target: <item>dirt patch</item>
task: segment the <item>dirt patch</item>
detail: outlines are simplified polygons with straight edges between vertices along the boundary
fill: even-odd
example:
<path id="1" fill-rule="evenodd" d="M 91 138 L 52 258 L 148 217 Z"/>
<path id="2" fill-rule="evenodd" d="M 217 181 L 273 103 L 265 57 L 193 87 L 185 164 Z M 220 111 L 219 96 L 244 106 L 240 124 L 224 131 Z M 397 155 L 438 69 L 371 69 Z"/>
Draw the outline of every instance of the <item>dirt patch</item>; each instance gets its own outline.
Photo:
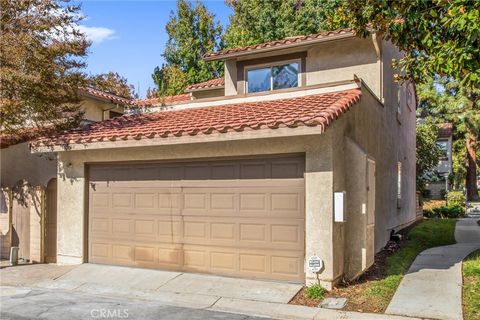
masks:
<path id="1" fill-rule="evenodd" d="M 378 253 L 375 256 L 374 264 L 363 274 L 358 279 L 349 282 L 345 281 L 341 282 L 337 287 L 330 291 L 326 292 L 324 298 L 333 297 L 340 297 L 347 298 L 348 302 L 346 306 L 343 310 L 347 311 L 351 311 L 375 313 L 383 313 L 386 307 L 384 304 L 368 297 L 364 293 L 371 287 L 374 282 L 384 278 L 386 271 L 386 259 L 406 244 L 406 234 L 417 224 L 414 224 L 398 232 L 403 236 L 401 241 L 389 241 L 385 247 Z M 290 301 L 291 304 L 302 305 L 313 307 L 317 307 L 323 299 L 310 299 L 305 296 L 305 287 Z"/>

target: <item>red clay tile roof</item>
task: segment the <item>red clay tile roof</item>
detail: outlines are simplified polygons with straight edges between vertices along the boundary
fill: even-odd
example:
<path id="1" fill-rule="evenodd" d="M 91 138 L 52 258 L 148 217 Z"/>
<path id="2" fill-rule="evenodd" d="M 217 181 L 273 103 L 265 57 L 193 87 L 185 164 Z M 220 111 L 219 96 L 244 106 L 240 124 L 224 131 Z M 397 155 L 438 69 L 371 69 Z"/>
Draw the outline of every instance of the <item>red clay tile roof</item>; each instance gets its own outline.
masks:
<path id="1" fill-rule="evenodd" d="M 125 116 L 120 117 L 89 125 L 82 128 L 36 140 L 32 145 L 37 146 L 46 146 L 90 143 L 94 142 L 132 140 L 187 136 L 193 136 L 201 134 L 210 134 L 214 132 L 223 133 L 234 131 L 240 132 L 246 129 L 254 129 L 287 127 L 294 128 L 300 126 L 321 126 L 324 131 L 332 122 L 343 114 L 361 98 L 361 89 L 352 89 L 344 91 L 319 94 L 294 98 L 257 102 L 242 103 L 209 107 L 202 107 Z"/>
<path id="2" fill-rule="evenodd" d="M 225 77 L 221 77 L 219 78 L 213 79 L 203 82 L 190 85 L 186 88 L 186 91 L 190 91 L 194 90 L 210 88 L 216 88 L 223 87 L 225 83 L 224 78 Z"/>
<path id="3" fill-rule="evenodd" d="M 453 128 L 453 124 L 451 123 L 443 123 L 441 124 L 437 124 L 438 130 L 438 135 L 440 138 L 444 138 L 452 136 Z"/>
<path id="4" fill-rule="evenodd" d="M 40 128 L 33 127 L 31 128 L 25 128 L 19 129 L 16 133 L 8 134 L 4 133 L 0 134 L 0 149 L 2 149 L 18 144 L 25 142 L 31 141 L 42 136 L 46 134 L 52 134 L 53 129 L 48 127 L 40 129 Z"/>
<path id="5" fill-rule="evenodd" d="M 38 137 L 38 131 L 31 129 L 27 129 L 29 130 L 24 130 L 21 132 L 17 134 L 1 134 L 0 137 L 0 149 L 6 148 L 10 146 L 31 140 L 37 137 Z"/>
<path id="6" fill-rule="evenodd" d="M 110 101 L 117 104 L 127 105 L 130 104 L 130 100 L 120 96 L 103 91 L 90 87 L 84 87 L 79 89 L 80 93 L 85 93 L 95 97 L 102 98 Z"/>
<path id="7" fill-rule="evenodd" d="M 169 96 L 156 98 L 140 99 L 131 101 L 132 106 L 133 105 L 144 106 L 153 106 L 157 105 L 173 103 L 184 102 L 192 100 L 190 94 L 188 93 L 184 93 L 186 94 L 181 94 L 173 96 Z"/>
<path id="8" fill-rule="evenodd" d="M 225 49 L 217 52 L 214 52 L 204 55 L 204 60 L 210 60 L 221 59 L 221 58 L 229 55 L 242 53 L 254 51 L 262 49 L 267 49 L 272 48 L 272 49 L 285 47 L 298 44 L 299 45 L 307 43 L 311 41 L 315 41 L 326 38 L 343 35 L 353 34 L 353 28 L 345 28 L 332 31 L 322 32 L 317 34 L 305 35 L 290 37 L 284 39 L 267 42 L 265 43 L 236 48 Z"/>

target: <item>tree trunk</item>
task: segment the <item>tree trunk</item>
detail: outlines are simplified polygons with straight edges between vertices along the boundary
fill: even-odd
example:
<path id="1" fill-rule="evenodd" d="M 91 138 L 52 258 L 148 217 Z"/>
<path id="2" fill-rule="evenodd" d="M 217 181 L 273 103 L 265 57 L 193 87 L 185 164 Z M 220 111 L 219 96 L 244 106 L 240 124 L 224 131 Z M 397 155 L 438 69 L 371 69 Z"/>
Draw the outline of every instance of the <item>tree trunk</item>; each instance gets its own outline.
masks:
<path id="1" fill-rule="evenodd" d="M 477 143 L 475 135 L 467 129 L 467 133 L 466 146 L 467 150 L 466 177 L 466 181 L 467 201 L 478 201 L 479 199 L 477 183 L 476 150 Z"/>

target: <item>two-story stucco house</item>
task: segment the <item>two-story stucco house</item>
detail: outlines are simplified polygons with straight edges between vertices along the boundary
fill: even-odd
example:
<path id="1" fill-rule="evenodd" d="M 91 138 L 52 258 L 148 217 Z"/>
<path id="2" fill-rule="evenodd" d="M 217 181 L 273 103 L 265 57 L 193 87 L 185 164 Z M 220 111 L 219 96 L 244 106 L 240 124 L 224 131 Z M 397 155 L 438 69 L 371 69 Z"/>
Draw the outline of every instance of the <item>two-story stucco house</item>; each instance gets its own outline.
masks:
<path id="1" fill-rule="evenodd" d="M 336 31 L 295 37 L 268 43 L 217 52 L 205 56 L 206 61 L 221 60 L 225 62 L 225 77 L 188 87 L 187 94 L 162 101 L 144 100 L 137 103 L 150 105 L 150 112 L 120 117 L 83 128 L 36 141 L 33 152 L 54 152 L 58 154 L 57 262 L 63 264 L 97 263 L 209 273 L 240 277 L 312 283 L 318 278 L 304 263 L 315 254 L 323 260 L 323 267 L 317 276 L 327 289 L 343 278 L 354 278 L 374 263 L 374 254 L 385 245 L 392 230 L 397 230 L 415 221 L 415 97 L 413 84 L 398 85 L 394 81 L 391 60 L 402 55 L 396 48 L 376 35 L 360 40 L 349 28 Z"/>

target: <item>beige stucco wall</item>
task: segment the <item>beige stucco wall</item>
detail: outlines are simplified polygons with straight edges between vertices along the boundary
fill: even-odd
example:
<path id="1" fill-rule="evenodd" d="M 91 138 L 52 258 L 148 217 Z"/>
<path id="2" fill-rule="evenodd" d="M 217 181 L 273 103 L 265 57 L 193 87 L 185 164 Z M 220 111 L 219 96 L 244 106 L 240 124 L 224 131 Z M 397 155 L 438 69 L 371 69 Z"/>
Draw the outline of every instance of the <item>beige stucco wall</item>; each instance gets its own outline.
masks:
<path id="1" fill-rule="evenodd" d="M 397 106 L 392 102 L 393 96 L 387 94 L 385 98 L 386 102 L 384 106 L 372 95 L 364 94 L 360 103 L 337 122 L 344 123 L 344 140 L 335 142 L 335 148 L 344 150 L 345 153 L 338 152 L 334 162 L 343 162 L 345 170 L 342 175 L 341 171 L 336 172 L 344 182 L 347 193 L 347 221 L 345 227 L 345 248 L 346 256 L 345 263 L 347 276 L 355 277 L 367 266 L 361 249 L 368 251 L 365 210 L 362 210 L 362 205 L 367 203 L 366 182 L 366 160 L 369 158 L 375 161 L 376 176 L 375 181 L 375 217 L 374 252 L 380 251 L 389 239 L 391 229 L 396 231 L 413 222 L 417 218 L 415 210 L 415 110 L 409 110 L 404 106 L 401 122 L 397 121 Z M 402 161 L 402 198 L 398 207 L 397 203 L 397 161 Z"/>
<path id="2" fill-rule="evenodd" d="M 8 147 L 0 150 L 1 170 L 1 187 L 13 187 L 20 181 L 24 179 L 34 186 L 46 186 L 49 180 L 56 176 L 56 155 L 51 153 L 45 154 L 32 154 L 30 151 L 28 142 Z"/>
<path id="3" fill-rule="evenodd" d="M 208 89 L 196 91 L 192 92 L 194 99 L 200 99 L 207 98 L 220 97 L 225 96 L 225 92 L 224 88 L 215 88 L 213 89 Z"/>
<path id="4" fill-rule="evenodd" d="M 224 70 L 225 86 L 224 88 L 225 92 L 225 96 L 237 95 L 237 72 L 236 61 L 234 60 L 226 60 L 224 66 Z"/>
<path id="5" fill-rule="evenodd" d="M 373 40 L 370 38 L 363 39 L 359 38 L 349 38 L 343 40 L 321 43 L 305 48 L 300 48 L 284 50 L 280 50 L 272 55 L 271 53 L 252 54 L 247 59 L 256 59 L 260 58 L 267 59 L 272 56 L 290 54 L 297 52 L 306 52 L 305 65 L 305 69 L 306 73 L 304 86 L 316 85 L 348 80 L 353 80 L 354 74 L 363 79 L 376 94 L 380 97 L 381 85 L 380 57 L 377 56 Z M 237 94 L 237 71 L 236 60 L 232 59 L 225 62 L 225 95 L 228 96 Z M 247 60 L 246 57 L 241 60 Z"/>
<path id="6" fill-rule="evenodd" d="M 81 110 L 84 112 L 84 119 L 97 122 L 109 119 L 109 110 L 121 113 L 125 112 L 123 106 L 118 105 L 108 102 L 88 97 L 84 97 L 80 105 Z"/>
<path id="7" fill-rule="evenodd" d="M 328 286 L 333 277 L 333 261 L 332 230 L 333 226 L 332 217 L 332 205 L 333 201 L 332 188 L 333 175 L 332 170 L 332 130 L 322 135 L 284 138 L 258 139 L 226 142 L 162 146 L 59 152 L 58 193 L 58 253 L 57 262 L 63 264 L 82 263 L 86 256 L 84 241 L 85 237 L 86 187 L 86 163 L 120 161 L 137 161 L 183 159 L 244 156 L 249 155 L 263 155 L 297 153 L 306 153 L 306 171 L 305 175 L 306 193 L 306 256 L 318 255 L 325 261 L 325 269 L 319 278 Z M 311 282 L 316 280 L 315 274 L 307 274 L 307 280 Z"/>
<path id="8" fill-rule="evenodd" d="M 322 84 L 353 79 L 355 75 L 363 79 L 377 95 L 380 89 L 379 76 L 379 70 L 377 62 L 377 58 L 372 40 L 368 39 L 353 38 L 346 40 L 316 45 L 307 51 L 306 66 L 306 84 L 311 85 Z"/>

